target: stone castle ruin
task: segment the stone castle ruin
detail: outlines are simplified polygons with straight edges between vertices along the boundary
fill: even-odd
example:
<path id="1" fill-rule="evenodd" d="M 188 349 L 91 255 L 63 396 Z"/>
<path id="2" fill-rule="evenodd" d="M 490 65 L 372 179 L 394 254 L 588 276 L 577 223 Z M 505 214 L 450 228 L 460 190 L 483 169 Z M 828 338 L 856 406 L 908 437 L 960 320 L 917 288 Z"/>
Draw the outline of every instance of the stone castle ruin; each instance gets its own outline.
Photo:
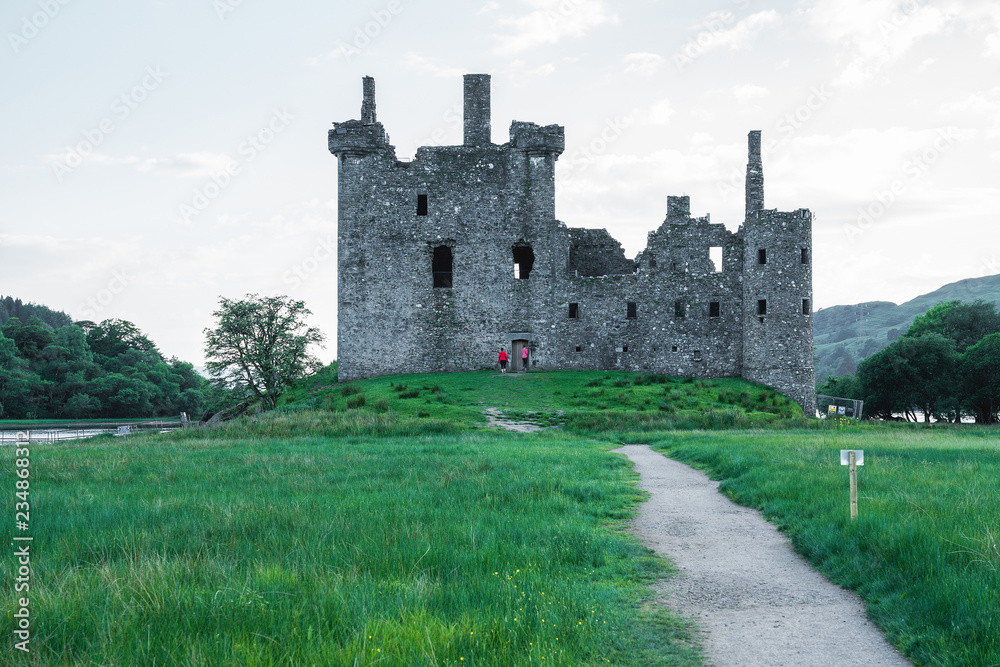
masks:
<path id="1" fill-rule="evenodd" d="M 327 144 L 339 161 L 338 300 L 338 371 L 342 382 L 385 374 L 476 370 L 494 364 L 501 346 L 520 364 L 522 347 L 528 346 L 531 369 L 617 369 L 699 377 L 739 377 L 770 386 L 796 400 L 810 416 L 815 412 L 813 353 L 811 212 L 807 209 L 785 212 L 764 208 L 760 131 L 749 132 L 745 220 L 735 234 L 706 217 L 691 218 L 688 196 L 668 196 L 666 218 L 648 237 L 647 247 L 632 261 L 605 229 L 570 228 L 555 217 L 555 164 L 565 145 L 563 126 L 512 121 L 507 143 L 492 143 L 489 74 L 464 76 L 464 143 L 460 146 L 420 146 L 413 161 L 399 161 L 382 124 L 377 121 L 373 78 L 364 77 L 361 119 L 334 123 Z"/>

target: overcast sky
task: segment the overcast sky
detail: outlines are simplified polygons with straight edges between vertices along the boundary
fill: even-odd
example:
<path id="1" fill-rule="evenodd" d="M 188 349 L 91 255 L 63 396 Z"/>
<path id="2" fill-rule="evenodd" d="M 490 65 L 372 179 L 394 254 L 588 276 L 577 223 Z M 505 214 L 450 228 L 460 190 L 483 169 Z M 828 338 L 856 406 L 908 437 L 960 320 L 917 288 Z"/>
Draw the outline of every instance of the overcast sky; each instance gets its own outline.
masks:
<path id="1" fill-rule="evenodd" d="M 557 163 L 557 217 L 569 226 L 606 227 L 633 258 L 665 216 L 667 195 L 690 194 L 692 211 L 736 230 L 742 221 L 747 132 L 763 130 L 766 208 L 813 210 L 815 307 L 871 300 L 903 301 L 962 278 L 1000 273 L 1000 4 L 993 0 L 903 2 L 860 0 L 662 2 L 653 0 L 516 0 L 507 2 L 240 0 L 5 0 L 0 11 L 0 116 L 4 120 L 0 162 L 0 293 L 64 310 L 76 319 L 127 318 L 149 335 L 166 355 L 203 364 L 204 330 L 221 295 L 284 294 L 305 300 L 329 342 L 319 357 L 329 362 L 336 351 L 336 161 L 326 148 L 330 123 L 360 117 L 362 75 L 375 76 L 378 115 L 402 158 L 413 155 L 418 145 L 462 143 L 462 73 L 491 73 L 493 142 L 506 143 L 511 120 L 564 124 L 567 149 Z"/>

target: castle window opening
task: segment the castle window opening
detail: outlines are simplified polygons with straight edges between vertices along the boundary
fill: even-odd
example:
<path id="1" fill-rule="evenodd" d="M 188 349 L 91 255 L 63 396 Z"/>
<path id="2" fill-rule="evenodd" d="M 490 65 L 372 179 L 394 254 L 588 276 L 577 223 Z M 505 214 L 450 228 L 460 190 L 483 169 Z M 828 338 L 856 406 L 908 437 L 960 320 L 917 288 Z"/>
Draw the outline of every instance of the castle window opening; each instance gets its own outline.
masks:
<path id="1" fill-rule="evenodd" d="M 434 248 L 432 264 L 433 280 L 433 286 L 436 288 L 452 288 L 453 257 L 451 248 L 443 245 Z"/>
<path id="2" fill-rule="evenodd" d="M 628 345 L 626 344 L 622 346 L 622 351 L 623 353 L 627 353 L 628 351 Z"/>
<path id="3" fill-rule="evenodd" d="M 676 319 L 684 319 L 686 315 L 686 310 L 685 303 L 681 300 L 676 300 L 674 306 L 674 315 Z"/>
<path id="4" fill-rule="evenodd" d="M 809 248 L 801 248 L 801 264 L 809 264 Z"/>
<path id="5" fill-rule="evenodd" d="M 421 216 L 426 216 L 428 213 L 428 194 L 417 194 L 417 208 L 416 215 Z"/>
<path id="6" fill-rule="evenodd" d="M 702 361 L 702 357 L 701 352 L 700 350 L 695 350 L 693 354 L 693 360 L 697 362 L 698 362 Z"/>
<path id="7" fill-rule="evenodd" d="M 802 315 L 809 315 L 811 311 L 810 310 L 810 306 L 809 299 L 802 299 Z"/>
<path id="8" fill-rule="evenodd" d="M 767 253 L 766 248 L 758 248 L 758 264 L 763 265 L 767 263 Z"/>
<path id="9" fill-rule="evenodd" d="M 582 346 L 578 345 L 574 348 L 577 353 L 582 352 Z"/>
<path id="10" fill-rule="evenodd" d="M 723 268 L 723 255 L 721 246 L 713 246 L 709 248 L 709 257 L 713 264 L 715 272 L 722 272 Z"/>
<path id="11" fill-rule="evenodd" d="M 766 299 L 759 299 L 757 303 L 757 316 L 763 316 L 767 314 L 767 303 Z"/>
<path id="12" fill-rule="evenodd" d="M 655 268 L 657 267 L 657 263 L 655 257 L 651 257 L 649 261 L 649 264 L 650 268 Z"/>
<path id="13" fill-rule="evenodd" d="M 709 317 L 720 317 L 720 302 L 714 301 L 709 303 Z"/>
<path id="14" fill-rule="evenodd" d="M 571 319 L 579 319 L 579 312 L 578 303 L 569 303 L 569 312 L 568 317 Z"/>
<path id="15" fill-rule="evenodd" d="M 637 318 L 637 306 L 636 302 L 627 302 L 627 318 L 632 319 Z"/>
<path id="16" fill-rule="evenodd" d="M 512 250 L 514 263 L 514 278 L 524 280 L 528 279 L 534 262 L 534 254 L 531 246 L 514 246 Z"/>
<path id="17" fill-rule="evenodd" d="M 672 345 L 671 348 L 671 352 L 675 352 L 675 354 L 678 350 L 678 348 L 676 345 Z"/>

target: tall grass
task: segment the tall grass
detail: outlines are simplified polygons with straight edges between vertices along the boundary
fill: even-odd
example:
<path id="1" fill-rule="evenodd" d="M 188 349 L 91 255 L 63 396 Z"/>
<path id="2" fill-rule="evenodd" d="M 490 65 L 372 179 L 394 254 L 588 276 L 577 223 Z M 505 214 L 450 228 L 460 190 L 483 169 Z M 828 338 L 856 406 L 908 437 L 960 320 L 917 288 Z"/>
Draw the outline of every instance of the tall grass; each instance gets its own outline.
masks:
<path id="1" fill-rule="evenodd" d="M 365 437 L 300 435 L 328 429 L 339 434 L 361 411 L 353 410 L 330 422 L 328 413 L 298 412 L 205 431 L 35 447 L 32 462 L 32 652 L 27 660 L 6 643 L 3 658 L 32 665 L 498 665 L 697 664 L 697 653 L 682 622 L 641 608 L 646 583 L 666 568 L 622 528 L 642 496 L 626 463 L 595 445 L 564 437 L 519 437 L 483 432 L 438 435 Z M 13 489 L 11 448 L 4 448 L 0 488 Z M 0 559 L 0 580 L 11 582 L 14 564 Z M 383 428 L 368 414 L 362 428 Z M 2 501 L 12 516 L 12 491 Z M 12 612 L 9 595 L 3 611 Z"/>
<path id="2" fill-rule="evenodd" d="M 708 468 L 714 478 L 723 480 L 720 489 L 739 503 L 761 509 L 788 534 L 797 549 L 834 581 L 863 595 L 871 617 L 886 633 L 889 640 L 920 665 L 966 667 L 1000 665 L 1000 430 L 975 428 L 948 431 L 864 426 L 828 432 L 675 433 L 656 445 L 675 458 Z M 849 517 L 848 471 L 839 464 L 839 449 L 864 449 L 866 462 L 859 470 L 859 519 L 852 523 Z"/>

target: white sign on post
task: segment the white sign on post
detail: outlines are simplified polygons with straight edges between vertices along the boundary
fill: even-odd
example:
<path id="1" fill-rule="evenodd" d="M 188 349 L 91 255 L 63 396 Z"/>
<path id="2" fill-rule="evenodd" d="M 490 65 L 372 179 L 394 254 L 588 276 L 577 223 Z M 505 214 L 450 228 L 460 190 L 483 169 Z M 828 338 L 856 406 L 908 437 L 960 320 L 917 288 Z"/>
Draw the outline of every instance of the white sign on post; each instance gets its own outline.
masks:
<path id="1" fill-rule="evenodd" d="M 864 464 L 864 450 L 840 450 L 840 463 L 842 466 L 846 466 L 850 465 L 850 453 L 853 451 L 856 455 L 856 465 L 860 466 Z"/>

